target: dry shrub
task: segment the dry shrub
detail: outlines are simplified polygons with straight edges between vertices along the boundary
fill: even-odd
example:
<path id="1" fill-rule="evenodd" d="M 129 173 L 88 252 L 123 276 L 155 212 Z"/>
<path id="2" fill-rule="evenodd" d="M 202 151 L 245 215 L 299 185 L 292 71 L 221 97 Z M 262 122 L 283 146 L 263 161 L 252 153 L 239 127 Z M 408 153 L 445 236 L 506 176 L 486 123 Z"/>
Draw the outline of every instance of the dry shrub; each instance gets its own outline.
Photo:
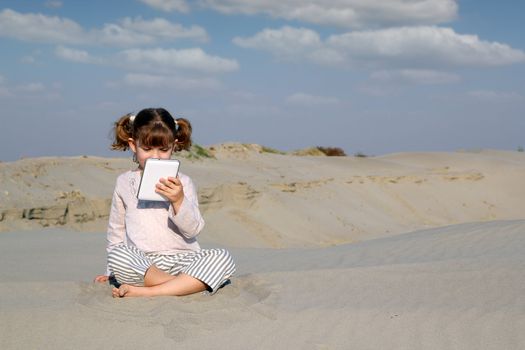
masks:
<path id="1" fill-rule="evenodd" d="M 346 156 L 346 154 L 343 149 L 342 149 L 338 147 L 327 147 L 317 146 L 317 149 L 323 153 L 327 156 Z"/>
<path id="2" fill-rule="evenodd" d="M 309 147 L 311 148 L 307 148 L 294 151 L 291 154 L 295 156 L 326 156 L 325 153 L 324 153 L 317 148 L 315 147 Z"/>

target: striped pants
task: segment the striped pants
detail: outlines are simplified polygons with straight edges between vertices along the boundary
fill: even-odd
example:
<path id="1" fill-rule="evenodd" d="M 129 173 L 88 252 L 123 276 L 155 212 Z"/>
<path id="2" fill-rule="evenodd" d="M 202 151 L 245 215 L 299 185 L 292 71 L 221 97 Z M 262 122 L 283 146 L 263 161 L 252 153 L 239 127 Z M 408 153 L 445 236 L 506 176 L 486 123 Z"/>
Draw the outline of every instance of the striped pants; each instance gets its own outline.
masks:
<path id="1" fill-rule="evenodd" d="M 223 249 L 202 249 L 199 251 L 191 251 L 170 255 L 146 253 L 133 246 L 122 245 L 118 245 L 108 253 L 108 266 L 118 282 L 138 286 L 144 286 L 144 276 L 149 268 L 154 265 L 161 270 L 174 276 L 180 273 L 184 273 L 193 277 L 205 283 L 212 294 L 225 284 L 235 271 L 235 265 L 231 256 L 227 250 Z"/>

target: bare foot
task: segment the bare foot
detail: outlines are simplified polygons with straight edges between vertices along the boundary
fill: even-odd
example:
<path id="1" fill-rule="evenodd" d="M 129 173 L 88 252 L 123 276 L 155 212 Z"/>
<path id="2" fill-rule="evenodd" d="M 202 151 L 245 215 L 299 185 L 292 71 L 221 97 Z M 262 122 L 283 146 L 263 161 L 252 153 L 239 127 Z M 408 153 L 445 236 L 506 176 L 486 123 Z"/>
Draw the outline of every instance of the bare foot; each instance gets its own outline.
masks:
<path id="1" fill-rule="evenodd" d="M 112 293 L 114 298 L 138 297 L 146 297 L 153 296 L 152 291 L 147 287 L 140 287 L 132 286 L 128 284 L 123 284 L 117 289 L 118 288 L 113 288 Z"/>
<path id="2" fill-rule="evenodd" d="M 146 293 L 146 288 L 142 287 L 138 287 L 125 284 L 122 284 L 118 289 L 113 287 L 112 291 L 112 295 L 114 298 L 131 297 L 143 296 L 147 296 L 148 293 Z"/>
<path id="3" fill-rule="evenodd" d="M 119 298 L 125 296 L 127 288 L 127 285 L 121 285 L 120 288 L 115 288 L 114 286 L 112 289 L 112 294 L 113 298 Z M 120 289 L 121 287 L 122 289 L 122 296 L 120 293 Z"/>

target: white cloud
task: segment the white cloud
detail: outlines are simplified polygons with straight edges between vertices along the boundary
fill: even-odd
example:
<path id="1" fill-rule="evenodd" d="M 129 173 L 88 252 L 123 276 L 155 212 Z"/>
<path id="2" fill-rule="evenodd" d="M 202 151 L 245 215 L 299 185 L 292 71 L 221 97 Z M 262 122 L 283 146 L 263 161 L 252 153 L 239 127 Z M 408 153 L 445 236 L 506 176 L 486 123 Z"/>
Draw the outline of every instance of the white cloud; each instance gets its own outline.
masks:
<path id="1" fill-rule="evenodd" d="M 9 90 L 7 86 L 4 85 L 8 82 L 7 81 L 1 74 L 0 76 L 0 97 L 12 97 L 12 93 Z"/>
<path id="2" fill-rule="evenodd" d="M 120 23 L 122 27 L 128 30 L 137 32 L 159 38 L 175 40 L 178 39 L 184 39 L 188 38 L 204 42 L 208 41 L 208 35 L 205 29 L 199 26 L 194 25 L 188 28 L 186 28 L 179 24 L 174 24 L 167 20 L 160 18 L 155 18 L 151 20 L 145 20 L 140 17 L 135 18 L 124 18 Z"/>
<path id="3" fill-rule="evenodd" d="M 65 60 L 79 63 L 96 64 L 104 63 L 100 58 L 91 56 L 88 52 L 83 50 L 73 49 L 61 46 L 56 48 L 55 53 L 57 56 Z"/>
<path id="4" fill-rule="evenodd" d="M 24 14 L 8 9 L 4 9 L 0 14 L 0 36 L 14 38 L 19 40 L 37 42 L 47 42 L 69 44 L 84 42 L 85 33 L 81 26 L 74 21 L 53 16 L 53 17 L 40 14 Z"/>
<path id="5" fill-rule="evenodd" d="M 289 20 L 297 20 L 315 24 L 328 25 L 351 28 L 358 28 L 374 26 L 433 24 L 448 22 L 456 18 L 458 7 L 455 0 L 409 0 L 339 0 L 335 1 L 317 0 L 253 0 L 249 1 L 243 0 L 201 0 L 200 4 L 226 14 L 243 14 L 252 15 L 262 13 L 275 18 L 281 18 Z"/>
<path id="6" fill-rule="evenodd" d="M 460 77 L 455 74 L 431 70 L 413 69 L 403 69 L 399 70 L 384 70 L 373 72 L 370 77 L 374 81 L 382 83 L 401 83 L 416 84 L 431 85 L 442 84 L 455 83 L 460 81 Z"/>
<path id="7" fill-rule="evenodd" d="M 128 73 L 124 78 L 124 84 L 128 86 L 137 87 L 143 87 L 151 89 L 160 88 L 158 89 L 171 88 L 181 90 L 194 90 L 209 89 L 213 90 L 221 88 L 221 84 L 218 80 L 211 78 L 193 78 L 174 76 L 145 74 L 139 73 Z"/>
<path id="8" fill-rule="evenodd" d="M 40 14 L 21 13 L 8 9 L 0 11 L 0 36 L 13 38 L 24 41 L 58 44 L 69 44 L 132 46 L 150 44 L 165 40 L 190 39 L 203 42 L 208 40 L 208 36 L 204 28 L 197 26 L 185 27 L 179 24 L 174 24 L 165 19 L 157 18 L 146 20 L 139 17 L 134 19 L 125 18 L 117 23 L 107 23 L 101 28 L 86 30 L 74 21 L 66 18 L 53 17 Z"/>
<path id="9" fill-rule="evenodd" d="M 265 29 L 254 36 L 249 38 L 234 37 L 233 42 L 239 46 L 246 48 L 262 49 L 283 57 L 292 57 L 301 56 L 306 53 L 319 49 L 322 45 L 320 37 L 315 31 L 304 28 L 294 28 L 286 26 L 279 29 Z"/>
<path id="10" fill-rule="evenodd" d="M 378 30 L 356 31 L 330 36 L 324 41 L 320 39 L 316 32 L 308 29 L 285 27 L 278 29 L 266 29 L 249 38 L 235 38 L 234 43 L 240 46 L 268 51 L 277 57 L 331 65 L 374 67 L 412 67 L 425 68 L 471 66 L 494 66 L 525 62 L 525 52 L 497 42 L 489 42 L 481 40 L 475 35 L 456 34 L 451 28 L 432 27 L 401 27 Z"/>
<path id="11" fill-rule="evenodd" d="M 488 90 L 474 90 L 468 92 L 468 95 L 473 98 L 486 101 L 497 101 L 504 102 L 522 100 L 525 98 L 523 96 L 515 92 L 507 92 Z"/>
<path id="12" fill-rule="evenodd" d="M 103 28 L 95 30 L 91 33 L 92 40 L 89 42 L 108 45 L 123 46 L 131 46 L 148 44 L 152 44 L 156 42 L 156 37 L 130 29 L 122 27 L 121 25 L 113 23 L 108 24 L 105 24 Z"/>
<path id="13" fill-rule="evenodd" d="M 326 42 L 328 46 L 344 52 L 349 60 L 365 62 L 371 59 L 377 61 L 388 61 L 392 63 L 406 63 L 419 64 L 423 66 L 435 65 L 460 66 L 495 66 L 516 63 L 525 61 L 525 53 L 502 43 L 482 41 L 475 35 L 456 34 L 453 29 L 437 27 L 401 27 L 372 31 L 351 32 L 343 34 L 330 36 Z"/>
<path id="14" fill-rule="evenodd" d="M 45 6 L 51 8 L 59 8 L 63 6 L 63 5 L 62 1 L 46 1 Z"/>
<path id="15" fill-rule="evenodd" d="M 186 13 L 190 10 L 189 6 L 185 0 L 140 0 L 141 2 L 161 11 L 170 12 L 175 10 L 179 12 Z"/>
<path id="16" fill-rule="evenodd" d="M 338 98 L 333 97 L 313 95 L 300 92 L 287 96 L 286 102 L 290 104 L 305 106 L 331 105 L 337 104 L 340 102 Z"/>
<path id="17" fill-rule="evenodd" d="M 12 94 L 7 87 L 3 86 L 0 85 L 0 97 L 4 97 L 4 98 L 8 97 L 12 97 L 13 96 Z"/>
<path id="18" fill-rule="evenodd" d="M 33 83 L 29 83 L 17 86 L 16 89 L 17 91 L 34 93 L 35 92 L 40 92 L 45 90 L 45 85 L 39 82 L 31 82 Z"/>
<path id="19" fill-rule="evenodd" d="M 284 60 L 298 60 L 305 59 L 316 63 L 327 64 L 340 64 L 344 59 L 340 53 L 330 48 L 327 48 L 322 41 L 318 33 L 312 30 L 304 28 L 296 28 L 285 26 L 279 29 L 266 29 L 249 38 L 235 37 L 232 42 L 241 47 L 256 49 L 267 51 Z"/>
<path id="20" fill-rule="evenodd" d="M 175 49 L 164 49 L 160 48 L 150 49 L 130 49 L 121 51 L 115 54 L 103 58 L 91 55 L 88 51 L 59 46 L 55 51 L 56 56 L 65 60 L 73 62 L 91 64 L 100 64 L 116 66 L 123 69 L 130 70 L 152 72 L 159 72 L 171 74 L 184 72 L 193 73 L 215 74 L 231 72 L 237 70 L 239 66 L 236 60 L 228 59 L 210 55 L 199 48 L 183 49 L 179 50 Z M 144 75 L 145 78 L 150 77 L 158 77 L 151 75 Z"/>
<path id="21" fill-rule="evenodd" d="M 176 69 L 197 71 L 211 73 L 220 73 L 231 72 L 237 70 L 239 66 L 236 60 L 229 59 L 208 55 L 201 48 L 180 49 L 182 50 L 157 48 L 155 49 L 133 49 L 125 50 L 120 53 L 125 63 L 142 68 L 157 70 L 171 70 Z"/>
<path id="22" fill-rule="evenodd" d="M 21 57 L 20 62 L 28 64 L 33 64 L 37 62 L 37 61 L 35 57 L 30 55 L 26 55 L 26 56 Z"/>
<path id="23" fill-rule="evenodd" d="M 50 88 L 41 82 L 30 82 L 16 85 L 8 84 L 7 80 L 2 76 L 0 76 L 0 98 L 19 99 L 28 99 L 47 100 L 47 101 L 60 99 L 61 96 L 57 88 L 52 86 Z"/>

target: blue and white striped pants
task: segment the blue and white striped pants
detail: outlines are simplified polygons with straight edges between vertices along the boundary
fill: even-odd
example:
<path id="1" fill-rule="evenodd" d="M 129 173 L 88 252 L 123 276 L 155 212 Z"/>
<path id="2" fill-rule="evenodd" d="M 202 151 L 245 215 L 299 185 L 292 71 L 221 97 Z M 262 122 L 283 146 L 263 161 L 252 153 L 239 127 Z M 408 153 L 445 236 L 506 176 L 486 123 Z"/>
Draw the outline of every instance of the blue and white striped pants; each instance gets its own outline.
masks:
<path id="1" fill-rule="evenodd" d="M 133 246 L 122 245 L 117 246 L 110 251 L 108 255 L 108 266 L 118 282 L 138 286 L 144 286 L 144 276 L 147 270 L 153 265 L 163 271 L 175 276 L 180 273 L 184 273 L 193 277 L 201 281 L 207 285 L 210 292 L 214 293 L 235 273 L 235 265 L 229 252 L 224 249 L 202 249 L 199 251 L 191 251 L 169 255 L 149 253 L 144 252 Z"/>

